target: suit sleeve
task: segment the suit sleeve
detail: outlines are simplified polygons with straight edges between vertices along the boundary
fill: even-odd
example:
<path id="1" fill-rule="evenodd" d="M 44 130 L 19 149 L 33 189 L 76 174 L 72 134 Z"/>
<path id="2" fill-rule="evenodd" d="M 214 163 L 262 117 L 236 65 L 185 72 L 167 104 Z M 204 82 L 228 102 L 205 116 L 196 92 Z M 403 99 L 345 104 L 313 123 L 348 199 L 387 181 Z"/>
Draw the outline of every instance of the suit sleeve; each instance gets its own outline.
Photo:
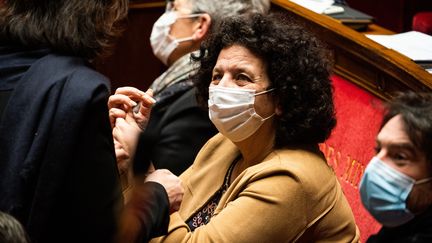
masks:
<path id="1" fill-rule="evenodd" d="M 146 182 L 141 185 L 134 187 L 131 197 L 131 200 L 125 205 L 125 209 L 123 212 L 120 223 L 119 228 L 118 242 L 147 242 L 150 238 L 166 234 L 168 228 L 169 218 L 169 200 L 166 191 L 161 184 L 154 182 Z"/>
<path id="2" fill-rule="evenodd" d="M 92 98 L 87 105 L 85 112 L 85 118 L 80 131 L 75 131 L 79 134 L 72 164 L 69 170 L 66 188 L 67 193 L 64 197 L 64 207 L 61 214 L 64 221 L 68 222 L 67 226 L 74 230 L 74 234 L 71 238 L 78 237 L 76 240 L 83 242 L 111 242 L 114 238 L 114 234 L 117 228 L 118 217 L 122 209 L 123 203 L 117 167 L 115 158 L 113 142 L 108 117 L 108 110 L 106 104 L 108 93 L 108 89 L 104 86 L 99 86 L 93 93 Z"/>

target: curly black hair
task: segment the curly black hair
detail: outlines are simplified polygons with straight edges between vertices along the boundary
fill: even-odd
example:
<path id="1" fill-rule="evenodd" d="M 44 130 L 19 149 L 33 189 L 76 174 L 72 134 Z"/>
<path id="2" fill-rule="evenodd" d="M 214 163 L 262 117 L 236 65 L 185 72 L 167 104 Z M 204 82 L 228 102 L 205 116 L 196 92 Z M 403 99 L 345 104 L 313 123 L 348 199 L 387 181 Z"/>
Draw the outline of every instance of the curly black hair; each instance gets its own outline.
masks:
<path id="1" fill-rule="evenodd" d="M 267 71 L 270 81 L 270 88 L 274 88 L 273 99 L 282 111 L 282 115 L 275 117 L 276 129 L 275 148 L 291 145 L 319 143 L 328 138 L 336 123 L 333 101 L 333 88 L 329 78 L 332 65 L 332 58 L 330 53 L 322 43 L 300 25 L 292 20 L 278 14 L 263 15 L 255 14 L 225 19 L 216 31 L 202 44 L 199 55 L 192 58 L 200 62 L 200 67 L 193 79 L 198 91 L 198 99 L 202 105 L 207 104 L 208 96 L 208 88 L 211 81 L 213 67 L 215 66 L 218 56 L 222 49 L 235 45 L 239 45 L 246 48 L 259 57 L 267 64 Z"/>
<path id="2" fill-rule="evenodd" d="M 405 131 L 409 138 L 416 148 L 417 148 L 426 155 L 426 159 L 432 164 L 432 149 L 431 151 L 432 143 L 432 93 L 416 93 L 413 91 L 408 91 L 406 92 L 394 94 L 394 98 L 386 104 L 386 111 L 381 124 L 381 129 L 389 120 L 398 115 L 401 115 L 404 125 Z"/>

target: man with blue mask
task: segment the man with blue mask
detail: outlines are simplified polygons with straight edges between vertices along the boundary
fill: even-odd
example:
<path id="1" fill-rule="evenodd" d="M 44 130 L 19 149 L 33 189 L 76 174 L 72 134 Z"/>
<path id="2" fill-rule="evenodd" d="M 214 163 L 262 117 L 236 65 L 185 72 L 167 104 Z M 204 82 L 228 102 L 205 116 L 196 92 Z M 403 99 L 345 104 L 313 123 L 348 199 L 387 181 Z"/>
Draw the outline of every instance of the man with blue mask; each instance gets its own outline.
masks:
<path id="1" fill-rule="evenodd" d="M 134 133 L 145 130 L 140 139 L 145 142 L 149 160 L 158 168 L 166 168 L 178 175 L 191 165 L 198 151 L 210 137 L 216 134 L 217 130 L 209 119 L 208 111 L 204 110 L 197 104 L 195 90 L 192 82 L 189 78 L 198 69 L 191 61 L 191 53 L 199 50 L 201 43 L 218 24 L 223 18 L 242 14 L 267 13 L 270 7 L 270 0 L 175 0 L 168 1 L 166 11 L 154 24 L 150 38 L 151 45 L 154 55 L 169 68 L 150 85 L 151 91 L 146 94 L 153 95 L 155 101 L 149 121 L 145 120 L 147 107 L 143 106 L 133 109 L 133 103 L 139 103 L 146 104 L 143 97 L 147 96 L 143 92 L 131 87 L 125 87 L 118 89 L 114 95 L 110 97 L 109 106 L 112 125 L 125 133 Z M 130 147 L 122 134 L 115 132 L 114 137 L 118 139 L 116 148 L 119 166 L 130 163 L 121 163 L 124 157 L 126 162 L 133 154 L 136 140 L 132 141 Z M 138 127 L 140 129 L 127 129 L 132 126 Z M 127 116 L 133 119 L 119 119 Z"/>
<path id="2" fill-rule="evenodd" d="M 377 234 L 370 237 L 367 242 L 432 242 L 432 128 L 432 94 L 407 92 L 398 96 L 388 104 L 387 111 L 383 120 L 381 129 L 377 137 L 376 155 L 367 166 L 360 184 L 360 193 L 363 204 L 375 219 L 383 225 L 382 229 Z"/>

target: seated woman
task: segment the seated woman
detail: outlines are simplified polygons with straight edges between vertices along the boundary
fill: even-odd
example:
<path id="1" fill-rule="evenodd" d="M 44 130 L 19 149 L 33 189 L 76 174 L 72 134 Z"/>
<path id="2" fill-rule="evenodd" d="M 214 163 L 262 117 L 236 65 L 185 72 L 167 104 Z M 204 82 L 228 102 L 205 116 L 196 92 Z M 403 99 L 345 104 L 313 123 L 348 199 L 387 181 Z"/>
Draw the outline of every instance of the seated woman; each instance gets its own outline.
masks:
<path id="1" fill-rule="evenodd" d="M 186 189 L 179 211 L 171 214 L 168 234 L 151 242 L 359 242 L 359 234 L 350 208 L 334 173 L 327 164 L 317 144 L 325 140 L 335 125 L 334 108 L 332 101 L 332 88 L 329 78 L 331 62 L 326 51 L 317 39 L 302 28 L 278 16 L 255 16 L 230 18 L 221 25 L 219 30 L 204 43 L 199 58 L 200 68 L 194 79 L 198 88 L 200 101 L 208 103 L 210 119 L 220 132 L 206 143 L 199 153 L 193 165 L 180 176 Z"/>

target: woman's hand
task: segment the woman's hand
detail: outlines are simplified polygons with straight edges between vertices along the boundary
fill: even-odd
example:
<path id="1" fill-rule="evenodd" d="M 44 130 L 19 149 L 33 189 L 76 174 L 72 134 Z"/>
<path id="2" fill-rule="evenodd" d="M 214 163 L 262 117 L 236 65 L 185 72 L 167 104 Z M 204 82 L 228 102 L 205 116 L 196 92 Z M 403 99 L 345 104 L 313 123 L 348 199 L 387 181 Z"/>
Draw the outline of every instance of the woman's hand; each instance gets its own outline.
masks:
<path id="1" fill-rule="evenodd" d="M 126 114 L 125 118 L 119 117 L 116 118 L 114 127 L 112 131 L 113 136 L 115 145 L 117 161 L 118 162 L 119 170 L 127 170 L 130 165 L 130 162 L 133 158 L 138 141 L 139 135 L 142 131 L 137 124 L 135 120 L 132 116 L 132 110 Z"/>
<path id="2" fill-rule="evenodd" d="M 130 113 L 132 118 L 135 120 L 135 124 L 143 131 L 147 124 L 150 117 L 151 109 L 155 102 L 153 98 L 153 91 L 149 88 L 146 93 L 142 91 L 133 87 L 121 87 L 116 90 L 115 94 L 110 96 L 108 102 L 110 122 L 113 129 L 117 118 L 121 118 L 126 119 L 126 115 Z"/>

